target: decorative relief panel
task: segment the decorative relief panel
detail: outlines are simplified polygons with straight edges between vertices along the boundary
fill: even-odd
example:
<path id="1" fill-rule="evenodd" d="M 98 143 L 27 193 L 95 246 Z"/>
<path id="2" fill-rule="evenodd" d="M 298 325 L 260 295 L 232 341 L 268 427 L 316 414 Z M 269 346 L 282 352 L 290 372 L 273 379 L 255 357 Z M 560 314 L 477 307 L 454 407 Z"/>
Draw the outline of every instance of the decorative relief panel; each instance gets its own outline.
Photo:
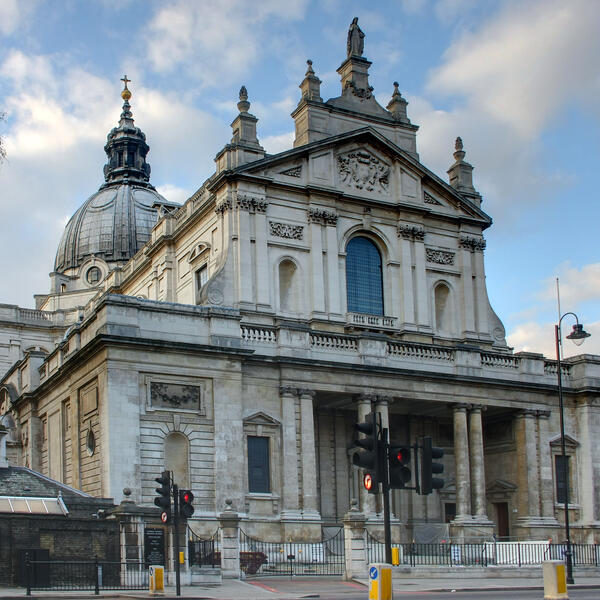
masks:
<path id="1" fill-rule="evenodd" d="M 303 226 L 298 226 L 286 224 L 285 223 L 269 221 L 270 232 L 273 236 L 292 239 L 301 240 L 303 239 Z"/>
<path id="2" fill-rule="evenodd" d="M 302 168 L 300 165 L 284 170 L 279 173 L 290 177 L 298 178 L 301 177 Z"/>
<path id="3" fill-rule="evenodd" d="M 149 381 L 149 404 L 152 409 L 159 409 L 182 410 L 193 411 L 199 413 L 203 413 L 202 398 L 202 387 L 198 385 L 182 384 L 169 382 Z"/>
<path id="4" fill-rule="evenodd" d="M 432 248 L 426 248 L 426 258 L 428 262 L 436 263 L 444 265 L 454 265 L 455 253 L 449 251 L 445 251 Z"/>
<path id="5" fill-rule="evenodd" d="M 424 203 L 435 205 L 442 205 L 439 201 L 434 198 L 433 196 L 426 192 L 424 192 Z"/>
<path id="6" fill-rule="evenodd" d="M 321 209 L 309 208 L 307 212 L 308 223 L 317 223 L 322 225 L 337 226 L 338 215 L 333 212 L 328 211 Z"/>
<path id="7" fill-rule="evenodd" d="M 425 236 L 425 231 L 423 227 L 418 225 L 403 224 L 399 224 L 397 228 L 397 232 L 399 237 L 401 236 L 405 239 L 413 239 L 419 241 L 423 241 Z"/>
<path id="8" fill-rule="evenodd" d="M 389 193 L 389 185 L 390 167 L 382 161 L 369 153 L 365 151 L 358 150 L 342 156 L 338 156 L 338 170 L 341 182 L 351 188 L 359 190 L 374 191 L 387 194 Z"/>
<path id="9" fill-rule="evenodd" d="M 461 235 L 459 241 L 459 247 L 467 249 L 472 252 L 477 251 L 483 251 L 486 246 L 486 241 L 483 239 L 470 236 Z"/>

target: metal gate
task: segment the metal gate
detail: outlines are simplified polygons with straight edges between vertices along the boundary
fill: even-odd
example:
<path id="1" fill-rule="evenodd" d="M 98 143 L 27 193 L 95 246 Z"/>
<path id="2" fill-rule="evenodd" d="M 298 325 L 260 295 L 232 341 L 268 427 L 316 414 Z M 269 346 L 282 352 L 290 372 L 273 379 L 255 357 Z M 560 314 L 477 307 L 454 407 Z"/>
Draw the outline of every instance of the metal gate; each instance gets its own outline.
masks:
<path id="1" fill-rule="evenodd" d="M 240 530 L 240 567 L 249 576 L 308 575 L 343 575 L 345 567 L 344 550 L 344 531 L 341 527 L 336 534 L 318 542 L 265 542 L 250 537 Z"/>
<path id="2" fill-rule="evenodd" d="M 221 567 L 221 555 L 219 545 L 218 530 L 209 538 L 202 538 L 195 534 L 188 526 L 188 557 L 190 566 L 214 567 Z"/>

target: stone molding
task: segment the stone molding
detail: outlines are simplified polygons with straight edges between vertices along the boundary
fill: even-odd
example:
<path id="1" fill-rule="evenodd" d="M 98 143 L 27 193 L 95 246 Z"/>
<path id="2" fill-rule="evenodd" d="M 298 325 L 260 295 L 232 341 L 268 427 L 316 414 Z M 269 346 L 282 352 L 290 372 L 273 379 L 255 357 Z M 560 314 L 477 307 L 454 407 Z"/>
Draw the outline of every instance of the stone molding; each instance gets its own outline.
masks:
<path id="1" fill-rule="evenodd" d="M 337 226 L 338 216 L 336 213 L 328 211 L 323 209 L 309 208 L 307 212 L 308 223 L 315 223 L 327 226 Z"/>
<path id="2" fill-rule="evenodd" d="M 433 248 L 426 248 L 426 258 L 428 262 L 430 262 L 445 265 L 454 265 L 455 256 L 454 252 L 435 249 Z"/>
<path id="3" fill-rule="evenodd" d="M 297 396 L 298 394 L 298 388 L 289 386 L 280 386 L 280 394 L 283 396 L 287 395 L 290 396 Z"/>
<path id="4" fill-rule="evenodd" d="M 291 239 L 302 240 L 303 238 L 303 231 L 304 227 L 297 225 L 292 225 L 280 222 L 269 221 L 269 226 L 271 235 L 278 237 Z"/>
<path id="5" fill-rule="evenodd" d="M 538 416 L 538 411 L 533 409 L 521 409 L 516 413 L 516 417 L 519 418 L 533 418 Z"/>
<path id="6" fill-rule="evenodd" d="M 316 392 L 315 390 L 299 388 L 297 391 L 298 395 L 302 397 L 302 396 L 314 398 L 316 396 Z"/>
<path id="7" fill-rule="evenodd" d="M 470 409 L 472 405 L 468 403 L 456 403 L 452 405 L 452 407 L 454 412 L 463 411 L 467 412 L 466 411 Z"/>
<path id="8" fill-rule="evenodd" d="M 352 188 L 359 190 L 374 191 L 387 194 L 389 193 L 389 185 L 390 167 L 380 159 L 365 151 L 357 150 L 344 155 L 338 156 L 338 173 L 342 183 Z"/>
<path id="9" fill-rule="evenodd" d="M 459 247 L 470 250 L 471 252 L 478 251 L 482 252 L 486 247 L 486 242 L 484 239 L 478 238 L 471 236 L 461 235 L 459 241 Z"/>
<path id="10" fill-rule="evenodd" d="M 423 227 L 418 225 L 404 224 L 399 224 L 397 227 L 397 234 L 405 239 L 412 239 L 416 241 L 424 241 L 425 231 Z"/>
<path id="11" fill-rule="evenodd" d="M 361 402 L 376 402 L 378 398 L 378 396 L 374 394 L 361 393 L 354 396 L 355 401 L 360 403 Z"/>

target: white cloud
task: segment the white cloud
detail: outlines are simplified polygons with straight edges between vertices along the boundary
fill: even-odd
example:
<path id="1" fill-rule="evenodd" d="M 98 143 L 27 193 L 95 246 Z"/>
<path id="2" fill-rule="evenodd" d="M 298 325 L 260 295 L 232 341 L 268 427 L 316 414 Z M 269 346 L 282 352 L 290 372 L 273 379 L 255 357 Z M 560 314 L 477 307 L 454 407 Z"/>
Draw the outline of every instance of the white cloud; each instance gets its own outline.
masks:
<path id="1" fill-rule="evenodd" d="M 563 310 L 577 310 L 581 304 L 592 301 L 596 303 L 596 307 L 600 307 L 600 262 L 585 265 L 580 268 L 574 267 L 567 261 L 557 267 L 556 272 L 559 279 L 561 306 Z M 554 277 L 546 280 L 544 288 L 539 294 L 539 299 L 543 301 L 549 298 L 556 300 L 556 278 Z"/>
<path id="2" fill-rule="evenodd" d="M 534 138 L 542 129 L 565 105 L 574 100 L 585 102 L 587 97 L 598 85 L 599 63 L 589 58 L 600 54 L 600 38 L 597 34 L 597 24 L 600 20 L 600 3 L 586 0 L 575 0 L 565 3 L 561 0 L 533 0 L 529 2 L 508 2 L 503 11 L 474 33 L 466 33 L 447 50 L 444 63 L 430 74 L 428 89 L 431 93 L 457 95 L 465 98 L 470 112 L 488 115 L 499 122 L 510 126 L 514 135 L 527 139 Z"/>
<path id="3" fill-rule="evenodd" d="M 260 140 L 267 153 L 272 154 L 278 153 L 292 148 L 295 136 L 295 132 L 290 132 L 278 135 L 268 136 L 261 140 Z"/>
<path id="4" fill-rule="evenodd" d="M 270 43 L 270 36 L 276 37 L 272 29 L 267 36 L 264 26 L 269 20 L 288 21 L 302 18 L 308 0 L 290 0 L 283 2 L 276 0 L 267 0 L 256 3 L 249 3 L 243 0 L 214 0 L 192 3 L 182 0 L 176 0 L 158 11 L 149 24 L 146 36 L 147 52 L 153 67 L 160 72 L 169 72 L 180 66 L 205 85 L 222 85 L 224 80 L 230 80 L 245 72 Z"/>
<path id="5" fill-rule="evenodd" d="M 0 0 L 0 34 L 7 35 L 14 33 L 26 21 L 37 6 L 39 0 L 29 0 L 25 2 L 22 0 Z"/>
<path id="6" fill-rule="evenodd" d="M 191 196 L 190 190 L 184 189 L 172 184 L 165 184 L 157 187 L 157 191 L 162 195 L 170 202 L 182 204 Z"/>
<path id="7" fill-rule="evenodd" d="M 428 2 L 425 0 L 399 0 L 400 5 L 403 11 L 409 14 L 413 14 L 420 13 L 425 7 Z"/>

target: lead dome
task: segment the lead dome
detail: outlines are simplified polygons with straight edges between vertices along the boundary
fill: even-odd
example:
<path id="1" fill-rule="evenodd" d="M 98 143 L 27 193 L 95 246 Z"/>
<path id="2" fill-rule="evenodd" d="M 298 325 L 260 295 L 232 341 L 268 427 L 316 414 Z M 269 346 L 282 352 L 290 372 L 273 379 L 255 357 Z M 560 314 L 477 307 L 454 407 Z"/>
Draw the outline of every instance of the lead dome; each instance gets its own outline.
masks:
<path id="1" fill-rule="evenodd" d="M 149 149 L 144 132 L 134 125 L 130 104 L 131 92 L 126 85 L 129 81 L 125 75 L 122 96 L 124 103 L 118 126 L 110 131 L 104 148 L 108 158 L 104 171 L 105 182 L 98 191 L 88 198 L 67 223 L 57 251 L 54 268 L 54 274 L 60 282 L 60 288 L 53 291 L 71 291 L 96 285 L 116 266 L 124 264 L 150 239 L 151 231 L 158 218 L 158 208 L 162 206 L 172 206 L 150 183 L 150 165 L 145 161 Z"/>

